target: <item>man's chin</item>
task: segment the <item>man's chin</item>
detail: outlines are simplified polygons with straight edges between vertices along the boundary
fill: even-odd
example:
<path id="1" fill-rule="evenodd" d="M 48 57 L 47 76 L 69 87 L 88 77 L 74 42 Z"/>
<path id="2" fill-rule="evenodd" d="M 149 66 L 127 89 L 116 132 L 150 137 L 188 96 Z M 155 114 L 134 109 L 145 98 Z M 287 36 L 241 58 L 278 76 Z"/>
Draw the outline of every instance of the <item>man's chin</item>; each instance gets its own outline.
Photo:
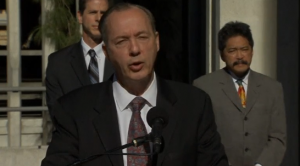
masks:
<path id="1" fill-rule="evenodd" d="M 246 68 L 248 69 L 238 70 L 233 71 L 234 74 L 239 77 L 242 77 L 247 74 L 247 73 L 249 69 L 250 68 Z"/>
<path id="2" fill-rule="evenodd" d="M 134 81 L 144 81 L 151 80 L 152 76 L 141 72 L 137 73 L 133 73 L 130 77 L 131 80 Z"/>
<path id="3" fill-rule="evenodd" d="M 101 35 L 94 35 L 94 34 L 90 37 L 95 41 L 102 41 Z"/>
<path id="4" fill-rule="evenodd" d="M 236 65 L 233 67 L 233 71 L 234 70 L 237 72 L 244 72 L 248 70 L 249 68 L 249 66 L 244 64 L 238 64 L 240 65 Z"/>
<path id="5" fill-rule="evenodd" d="M 147 79 L 147 77 L 143 76 L 134 76 L 130 77 L 130 80 L 135 81 L 142 81 Z"/>

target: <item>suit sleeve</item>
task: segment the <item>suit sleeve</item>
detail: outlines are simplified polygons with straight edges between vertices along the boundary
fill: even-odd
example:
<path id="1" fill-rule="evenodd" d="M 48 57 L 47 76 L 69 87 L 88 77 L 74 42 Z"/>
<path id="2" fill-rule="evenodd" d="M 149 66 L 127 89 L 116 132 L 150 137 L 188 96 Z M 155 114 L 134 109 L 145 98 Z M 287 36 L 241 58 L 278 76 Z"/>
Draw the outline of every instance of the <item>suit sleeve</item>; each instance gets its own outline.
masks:
<path id="1" fill-rule="evenodd" d="M 50 55 L 48 59 L 48 65 L 46 71 L 46 77 L 45 81 L 46 89 L 46 98 L 47 104 L 51 117 L 53 117 L 52 113 L 52 109 L 53 105 L 57 99 L 63 95 L 63 92 L 59 84 L 59 82 L 57 76 L 58 73 L 57 73 L 55 65 L 56 64 L 51 55 Z"/>
<path id="2" fill-rule="evenodd" d="M 42 161 L 42 162 L 41 166 L 66 166 L 72 163 L 78 159 L 78 134 L 75 121 L 73 120 L 71 115 L 67 113 L 67 112 L 58 101 L 53 106 L 53 123 L 55 127 L 55 129 L 53 133 L 52 140 L 47 150 L 46 156 Z"/>
<path id="3" fill-rule="evenodd" d="M 206 80 L 205 80 L 201 77 L 193 81 L 192 85 L 193 83 L 193 87 L 194 86 L 205 91 L 207 94 L 208 92 L 206 88 L 205 90 L 205 87 L 209 87 L 211 86 L 207 86 L 205 85 L 210 85 L 209 82 L 208 84 Z"/>
<path id="4" fill-rule="evenodd" d="M 281 163 L 285 153 L 286 147 L 286 119 L 283 93 L 283 89 L 280 83 L 279 86 L 275 88 L 274 99 L 272 109 L 271 119 L 269 132 L 268 135 L 268 142 L 265 146 L 262 152 L 257 160 L 257 163 L 261 164 L 263 166 L 279 166 Z"/>
<path id="5" fill-rule="evenodd" d="M 223 145 L 222 146 L 220 136 L 217 130 L 217 129 L 213 113 L 211 101 L 208 95 L 205 95 L 205 103 L 203 107 L 201 108 L 203 113 L 200 119 L 199 118 L 198 140 L 198 148 L 197 146 L 198 151 L 197 164 L 199 166 L 207 165 L 212 166 L 228 166 L 228 162 Z"/>

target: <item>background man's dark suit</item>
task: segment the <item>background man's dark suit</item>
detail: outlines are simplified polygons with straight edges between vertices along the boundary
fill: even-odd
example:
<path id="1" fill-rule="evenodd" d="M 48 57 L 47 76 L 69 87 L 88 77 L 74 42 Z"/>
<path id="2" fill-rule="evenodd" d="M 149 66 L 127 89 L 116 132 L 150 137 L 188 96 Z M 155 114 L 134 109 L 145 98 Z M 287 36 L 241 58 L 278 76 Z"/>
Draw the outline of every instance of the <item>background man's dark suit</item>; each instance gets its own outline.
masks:
<path id="1" fill-rule="evenodd" d="M 117 114 L 112 89 L 112 81 L 107 81 L 102 83 L 84 87 L 70 93 L 60 98 L 54 107 L 54 122 L 56 129 L 53 134 L 53 139 L 48 149 L 46 157 L 42 162 L 42 166 L 66 165 L 73 162 L 79 158 L 80 159 L 112 149 L 121 145 Z M 202 91 L 189 85 L 167 81 L 157 78 L 158 95 L 157 96 L 157 106 L 165 109 L 169 115 L 169 123 L 163 131 L 164 145 L 164 150 L 158 157 L 157 165 L 170 166 L 181 166 L 185 165 L 190 166 L 227 166 L 228 162 L 224 152 L 223 146 L 220 142 L 220 137 L 216 130 L 210 98 Z M 123 161 L 122 156 L 118 155 L 100 157 L 84 165 L 89 166 L 99 165 L 103 166 L 123 166 Z"/>
<path id="2" fill-rule="evenodd" d="M 51 112 L 54 103 L 58 98 L 71 91 L 80 87 L 91 84 L 84 58 L 81 42 L 79 42 L 51 54 L 48 59 L 48 64 L 46 72 L 47 104 Z M 113 73 L 113 68 L 109 61 L 105 59 L 104 75 L 103 80 L 107 80 Z"/>

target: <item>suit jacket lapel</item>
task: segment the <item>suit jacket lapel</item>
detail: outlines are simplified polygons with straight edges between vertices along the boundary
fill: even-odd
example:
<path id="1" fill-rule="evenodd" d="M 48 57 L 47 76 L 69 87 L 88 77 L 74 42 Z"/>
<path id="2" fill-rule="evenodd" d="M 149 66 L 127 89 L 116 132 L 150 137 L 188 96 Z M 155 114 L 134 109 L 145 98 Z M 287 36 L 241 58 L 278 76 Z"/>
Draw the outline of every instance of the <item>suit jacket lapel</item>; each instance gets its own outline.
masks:
<path id="1" fill-rule="evenodd" d="M 258 88 L 260 87 L 259 79 L 257 79 L 256 74 L 254 71 L 250 70 L 250 72 L 248 82 L 248 87 L 247 91 L 246 104 L 245 113 L 248 114 L 255 103 L 257 99 L 259 96 L 259 92 Z"/>
<path id="2" fill-rule="evenodd" d="M 169 120 L 167 125 L 163 131 L 162 137 L 163 137 L 165 143 L 166 143 L 163 148 L 163 153 L 158 156 L 157 165 L 161 165 L 164 158 L 167 154 L 166 150 L 168 146 L 175 146 L 167 144 L 172 137 L 174 131 L 176 127 L 178 115 L 178 111 L 174 106 L 177 100 L 176 96 L 174 94 L 166 81 L 161 79 L 157 77 L 157 85 L 158 89 L 157 100 L 157 106 L 166 110 L 169 116 Z"/>
<path id="3" fill-rule="evenodd" d="M 103 81 L 105 81 L 109 79 L 112 75 L 114 73 L 114 69 L 110 61 L 106 58 L 105 59 L 104 74 Z"/>
<path id="4" fill-rule="evenodd" d="M 242 112 L 244 112 L 244 108 L 242 107 L 240 97 L 239 99 L 238 93 L 236 89 L 232 79 L 230 75 L 223 69 L 222 71 L 221 69 L 221 74 L 219 78 L 220 78 L 220 83 L 223 87 L 223 91 L 225 94 L 238 109 Z"/>
<path id="5" fill-rule="evenodd" d="M 93 123 L 98 133 L 98 135 L 105 149 L 105 151 L 111 150 L 113 149 L 121 146 L 120 134 L 117 114 L 117 110 L 115 104 L 112 89 L 112 81 L 108 81 L 104 83 L 101 83 L 105 85 L 106 86 L 102 86 L 102 89 L 99 89 L 99 99 L 95 100 L 97 101 L 94 108 L 99 114 L 94 118 Z M 112 165 L 117 166 L 123 166 L 123 160 L 122 155 L 110 155 L 109 157 L 112 163 Z M 114 153 L 123 153 L 121 152 L 123 151 L 119 150 Z"/>
<path id="6" fill-rule="evenodd" d="M 72 57 L 72 58 L 71 62 L 70 62 L 73 69 L 79 80 L 83 86 L 91 84 L 87 70 L 83 53 L 82 49 L 81 42 L 78 42 L 74 47 L 70 53 Z"/>

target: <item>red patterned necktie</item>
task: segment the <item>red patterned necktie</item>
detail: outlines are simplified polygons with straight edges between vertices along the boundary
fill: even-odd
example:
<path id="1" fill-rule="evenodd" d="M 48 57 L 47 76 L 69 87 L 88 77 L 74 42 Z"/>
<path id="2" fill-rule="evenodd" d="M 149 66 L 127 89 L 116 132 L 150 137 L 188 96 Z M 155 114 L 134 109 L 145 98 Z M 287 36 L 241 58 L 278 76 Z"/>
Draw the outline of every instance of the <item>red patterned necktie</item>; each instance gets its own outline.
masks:
<path id="1" fill-rule="evenodd" d="M 242 103 L 243 108 L 246 108 L 246 97 L 244 88 L 242 82 L 243 84 L 243 80 L 240 80 L 240 79 L 236 81 L 239 86 L 238 90 L 238 94 L 241 100 L 241 105 Z"/>
<path id="2" fill-rule="evenodd" d="M 145 99 L 141 97 L 135 97 L 129 105 L 129 107 L 132 111 L 132 115 L 129 126 L 128 132 L 128 136 L 127 141 L 128 143 L 132 142 L 133 138 L 142 137 L 140 136 L 145 136 L 147 133 L 145 125 L 142 119 L 141 118 L 140 112 L 146 103 Z M 128 155 L 127 158 L 127 166 L 146 166 L 150 164 L 148 156 L 138 156 Z M 138 147 L 131 147 L 127 148 L 127 152 L 130 153 L 138 153 L 140 154 L 145 153 L 149 153 L 149 144 L 145 144 Z"/>

